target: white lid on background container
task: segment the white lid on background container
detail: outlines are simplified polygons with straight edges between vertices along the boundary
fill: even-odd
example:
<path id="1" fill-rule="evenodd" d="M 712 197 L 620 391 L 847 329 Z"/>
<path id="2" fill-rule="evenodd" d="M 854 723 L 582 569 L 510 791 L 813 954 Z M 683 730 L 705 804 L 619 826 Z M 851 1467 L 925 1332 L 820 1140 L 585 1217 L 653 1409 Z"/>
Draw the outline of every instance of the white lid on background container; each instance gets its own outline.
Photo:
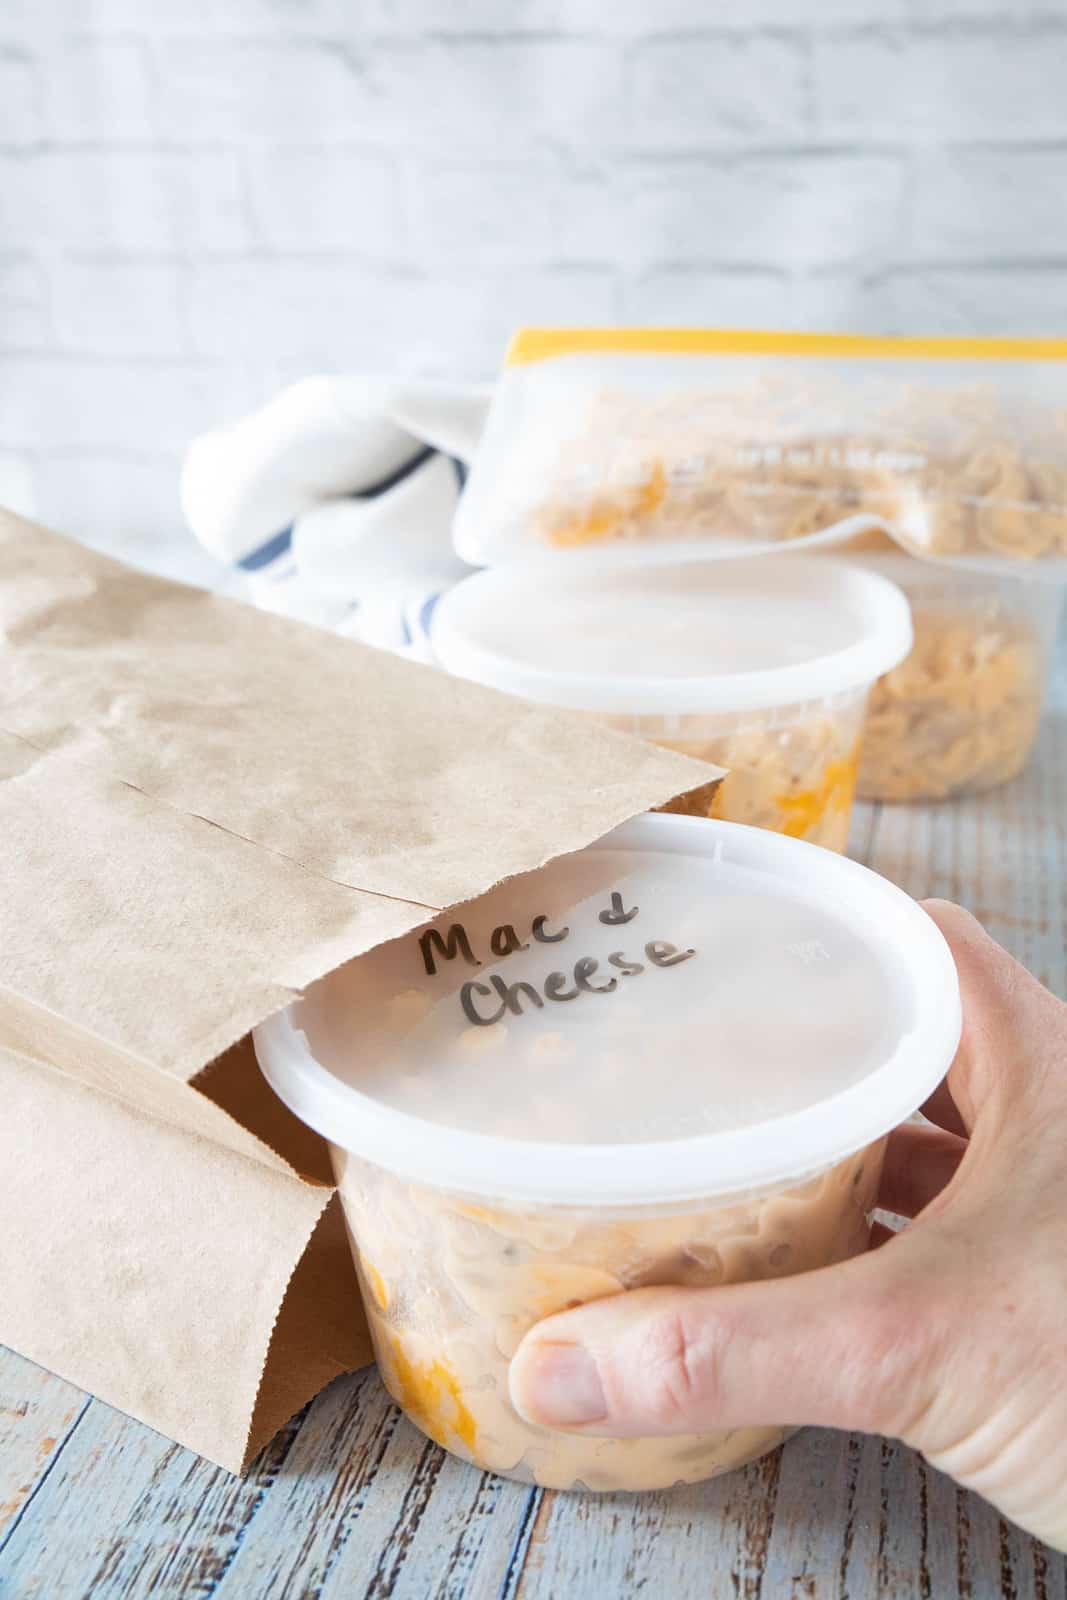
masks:
<path id="1" fill-rule="evenodd" d="M 332 1142 L 393 1172 L 445 1190 L 535 1204 L 644 1206 L 741 1192 L 807 1177 L 879 1138 L 913 1113 L 943 1077 L 957 1047 L 961 1026 L 958 981 L 950 951 L 935 924 L 906 894 L 869 870 L 831 852 L 745 825 L 651 814 L 627 823 L 590 847 L 518 878 L 339 969 L 253 1031 L 257 1057 L 270 1084 L 296 1114 Z"/>
<path id="2" fill-rule="evenodd" d="M 511 561 L 464 579 L 438 601 L 430 626 L 436 660 L 451 673 L 533 700 L 574 709 L 639 713 L 731 712 L 761 709 L 815 699 L 867 686 L 902 660 L 913 644 L 908 601 L 892 583 L 871 571 L 829 558 L 810 561 L 794 553 L 726 559 L 678 549 L 614 549 L 581 551 Z"/>

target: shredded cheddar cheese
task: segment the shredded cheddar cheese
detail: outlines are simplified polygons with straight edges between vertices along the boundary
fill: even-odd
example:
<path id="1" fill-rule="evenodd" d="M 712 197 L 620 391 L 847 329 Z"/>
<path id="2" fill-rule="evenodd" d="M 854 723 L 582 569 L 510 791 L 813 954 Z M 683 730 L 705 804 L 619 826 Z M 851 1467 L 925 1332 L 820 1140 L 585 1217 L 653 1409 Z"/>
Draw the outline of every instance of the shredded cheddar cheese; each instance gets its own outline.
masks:
<path id="1" fill-rule="evenodd" d="M 776 803 L 784 818 L 782 832 L 794 838 L 808 839 L 821 827 L 827 817 L 844 817 L 846 829 L 855 791 L 860 749 L 858 741 L 848 756 L 827 764 L 818 783 L 814 787 L 784 793 L 776 796 Z"/>
<path id="2" fill-rule="evenodd" d="M 369 1285 L 376 1304 L 383 1312 L 388 1309 L 390 1297 L 387 1285 L 381 1273 L 364 1255 L 360 1259 L 364 1275 Z"/>
<path id="3" fill-rule="evenodd" d="M 842 852 L 846 846 L 858 767 L 864 696 L 849 695 L 841 705 L 795 715 L 772 727 L 747 727 L 729 734 L 664 738 L 649 722 L 613 718 L 617 724 L 667 747 L 726 768 L 728 773 L 708 799 L 706 793 L 684 796 L 661 809 L 739 822 L 786 834 Z"/>
<path id="4" fill-rule="evenodd" d="M 396 1397 L 401 1405 L 434 1441 L 447 1447 L 455 1436 L 471 1454 L 476 1448 L 478 1431 L 475 1417 L 463 1398 L 458 1379 L 446 1361 L 437 1359 L 427 1362 L 417 1362 L 410 1359 L 398 1334 L 390 1332 L 389 1343 L 394 1381 L 399 1391 Z"/>

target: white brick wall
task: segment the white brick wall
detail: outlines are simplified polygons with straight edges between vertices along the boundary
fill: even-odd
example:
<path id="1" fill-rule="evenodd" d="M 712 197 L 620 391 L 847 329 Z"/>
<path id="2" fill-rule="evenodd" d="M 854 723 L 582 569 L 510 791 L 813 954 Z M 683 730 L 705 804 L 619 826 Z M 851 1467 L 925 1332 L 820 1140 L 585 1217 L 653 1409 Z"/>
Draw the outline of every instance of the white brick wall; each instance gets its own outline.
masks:
<path id="1" fill-rule="evenodd" d="M 474 376 L 493 372 L 510 328 L 519 321 L 684 321 L 905 330 L 1067 331 L 1067 8 L 1052 0 L 615 0 L 3 0 L 0 4 L 0 496 L 114 549 L 177 529 L 176 464 L 190 434 L 262 401 L 278 384 L 308 371 L 379 368 Z"/>

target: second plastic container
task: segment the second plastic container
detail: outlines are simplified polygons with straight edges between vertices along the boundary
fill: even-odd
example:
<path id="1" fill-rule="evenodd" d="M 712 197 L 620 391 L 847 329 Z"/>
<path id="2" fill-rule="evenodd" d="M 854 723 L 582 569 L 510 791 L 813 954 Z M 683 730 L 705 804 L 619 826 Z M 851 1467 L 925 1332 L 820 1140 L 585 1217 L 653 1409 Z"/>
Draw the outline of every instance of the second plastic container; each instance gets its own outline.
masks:
<path id="1" fill-rule="evenodd" d="M 908 656 L 878 681 L 871 692 L 857 791 L 865 799 L 895 801 L 942 799 L 985 791 L 1016 777 L 1026 763 L 1037 734 L 1063 595 L 1062 586 L 1042 579 L 959 571 L 896 552 L 854 556 L 867 570 L 892 579 L 906 593 L 912 607 L 914 646 Z"/>
<path id="2" fill-rule="evenodd" d="M 751 824 L 843 851 L 847 840 L 868 692 L 875 680 L 906 656 L 912 640 L 907 601 L 886 578 L 828 558 L 815 563 L 795 554 L 722 560 L 690 552 L 579 552 L 512 562 L 465 579 L 440 600 L 430 629 L 435 657 L 449 671 L 530 699 L 587 712 L 623 730 L 730 770 L 704 815 Z M 692 798 L 675 809 L 694 810 Z"/>

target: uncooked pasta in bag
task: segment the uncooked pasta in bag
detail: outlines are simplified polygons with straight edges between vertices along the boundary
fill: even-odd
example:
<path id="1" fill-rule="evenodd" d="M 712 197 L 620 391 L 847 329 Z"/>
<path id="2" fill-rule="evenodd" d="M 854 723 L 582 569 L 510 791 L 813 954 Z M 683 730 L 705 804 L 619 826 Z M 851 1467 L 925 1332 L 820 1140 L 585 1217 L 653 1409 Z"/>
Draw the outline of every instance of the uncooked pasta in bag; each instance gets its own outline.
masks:
<path id="1" fill-rule="evenodd" d="M 912 553 L 984 569 L 1026 561 L 1061 576 L 1067 566 L 1067 340 L 918 338 L 674 329 L 527 329 L 513 339 L 454 530 L 460 556 L 483 565 L 538 548 L 564 549 L 623 541 L 716 541 L 733 550 L 759 545 L 842 540 L 862 528 L 883 529 Z"/>

